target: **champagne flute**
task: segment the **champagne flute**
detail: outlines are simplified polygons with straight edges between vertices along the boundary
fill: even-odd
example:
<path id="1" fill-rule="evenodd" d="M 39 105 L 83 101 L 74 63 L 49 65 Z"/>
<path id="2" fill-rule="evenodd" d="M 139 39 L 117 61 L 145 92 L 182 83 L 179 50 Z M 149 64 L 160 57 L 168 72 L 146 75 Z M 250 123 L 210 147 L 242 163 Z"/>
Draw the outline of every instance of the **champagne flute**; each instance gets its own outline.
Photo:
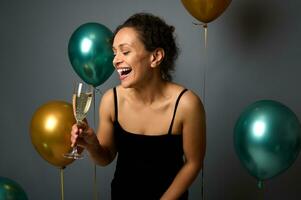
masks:
<path id="1" fill-rule="evenodd" d="M 77 124 L 80 125 L 84 123 L 83 121 L 86 117 L 88 112 L 91 105 L 93 93 L 93 87 L 90 85 L 82 83 L 77 83 L 74 89 L 72 101 L 74 114 Z M 64 157 L 72 159 L 82 159 L 83 157 L 82 155 L 78 153 L 77 146 L 78 145 L 74 145 L 72 150 L 70 153 L 64 154 Z"/>

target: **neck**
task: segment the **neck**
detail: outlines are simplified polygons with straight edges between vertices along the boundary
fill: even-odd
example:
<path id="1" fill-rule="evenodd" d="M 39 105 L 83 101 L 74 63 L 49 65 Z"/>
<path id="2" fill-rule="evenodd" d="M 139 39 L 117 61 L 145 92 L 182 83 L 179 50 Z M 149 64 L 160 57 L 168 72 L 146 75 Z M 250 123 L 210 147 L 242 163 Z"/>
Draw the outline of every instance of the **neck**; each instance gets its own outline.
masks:
<path id="1" fill-rule="evenodd" d="M 145 84 L 140 86 L 140 87 L 131 88 L 131 94 L 133 98 L 137 101 L 139 101 L 144 104 L 146 105 L 150 105 L 157 100 L 164 97 L 165 95 L 165 93 L 164 92 L 167 86 L 167 81 L 163 80 L 161 77 L 157 77 L 157 78 L 150 80 L 146 83 Z"/>

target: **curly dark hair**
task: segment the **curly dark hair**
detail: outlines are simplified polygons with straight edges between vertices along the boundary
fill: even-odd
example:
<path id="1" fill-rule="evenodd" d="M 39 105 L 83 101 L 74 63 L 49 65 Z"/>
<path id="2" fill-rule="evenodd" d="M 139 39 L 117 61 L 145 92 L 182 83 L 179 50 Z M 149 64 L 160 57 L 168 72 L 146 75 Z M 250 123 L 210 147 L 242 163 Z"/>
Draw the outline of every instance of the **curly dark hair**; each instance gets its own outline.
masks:
<path id="1" fill-rule="evenodd" d="M 179 50 L 176 44 L 175 39 L 173 33 L 175 29 L 174 27 L 169 25 L 162 19 L 149 13 L 137 13 L 128 18 L 125 22 L 117 27 L 114 33 L 114 37 L 120 29 L 127 27 L 133 28 L 139 33 L 140 39 L 144 45 L 146 50 L 151 52 L 158 48 L 162 48 L 165 52 L 165 56 L 160 64 L 161 77 L 165 80 L 171 81 L 172 79 L 171 72 L 174 71 L 175 66 L 175 60 L 177 59 Z"/>

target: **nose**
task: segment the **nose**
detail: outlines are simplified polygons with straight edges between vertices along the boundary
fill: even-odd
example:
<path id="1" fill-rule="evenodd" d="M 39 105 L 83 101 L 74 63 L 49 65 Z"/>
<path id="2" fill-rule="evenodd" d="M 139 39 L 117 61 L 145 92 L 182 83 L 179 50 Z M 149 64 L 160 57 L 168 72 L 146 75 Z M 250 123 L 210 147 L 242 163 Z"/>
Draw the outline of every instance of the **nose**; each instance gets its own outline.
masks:
<path id="1" fill-rule="evenodd" d="M 119 64 L 123 62 L 122 61 L 118 53 L 116 53 L 113 60 L 113 65 L 115 68 L 118 67 Z"/>

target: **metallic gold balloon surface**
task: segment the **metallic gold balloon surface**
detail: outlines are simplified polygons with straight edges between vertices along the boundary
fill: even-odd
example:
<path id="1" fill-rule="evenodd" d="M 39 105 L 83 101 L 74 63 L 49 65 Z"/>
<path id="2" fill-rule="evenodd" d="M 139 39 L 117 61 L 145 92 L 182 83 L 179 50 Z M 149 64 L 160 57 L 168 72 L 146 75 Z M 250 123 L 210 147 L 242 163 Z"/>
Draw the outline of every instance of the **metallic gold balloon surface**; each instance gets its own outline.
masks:
<path id="1" fill-rule="evenodd" d="M 43 105 L 37 109 L 33 116 L 31 123 L 30 129 L 31 135 L 31 139 L 32 143 L 37 151 L 41 156 L 44 159 L 54 166 L 64 167 L 71 163 L 74 160 L 65 158 L 64 159 L 63 154 L 71 151 L 71 144 L 70 137 L 72 125 L 76 123 L 73 113 L 72 105 L 66 102 L 60 101 L 52 101 Z"/>
<path id="2" fill-rule="evenodd" d="M 205 23 L 208 23 L 212 21 L 221 15 L 226 9 L 231 2 L 231 0 L 181 0 L 183 5 L 190 14 L 198 20 Z"/>

